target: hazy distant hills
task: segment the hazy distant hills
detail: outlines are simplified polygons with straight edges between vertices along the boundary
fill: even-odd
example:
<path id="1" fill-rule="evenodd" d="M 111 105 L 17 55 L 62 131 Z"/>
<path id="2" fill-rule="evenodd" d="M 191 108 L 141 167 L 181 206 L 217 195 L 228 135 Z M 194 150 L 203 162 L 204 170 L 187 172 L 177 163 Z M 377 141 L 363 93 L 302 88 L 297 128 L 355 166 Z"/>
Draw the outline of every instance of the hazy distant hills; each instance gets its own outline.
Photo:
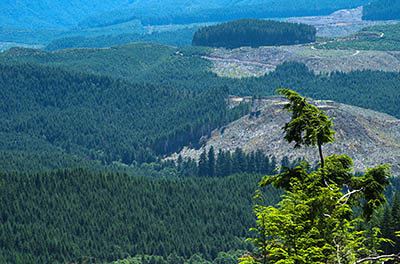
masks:
<path id="1" fill-rule="evenodd" d="M 25 28 L 72 28 L 78 25 L 88 27 L 116 24 L 136 19 L 141 20 L 143 24 L 162 24 L 205 21 L 217 21 L 233 19 L 240 17 L 277 17 L 299 15 L 326 14 L 339 9 L 356 7 L 365 4 L 366 0 L 347 1 L 341 0 L 330 1 L 326 0 L 321 1 L 301 0 L 278 1 L 264 0 L 250 0 L 236 1 L 230 0 L 208 1 L 190 1 L 186 0 L 172 1 L 163 1 L 155 0 L 145 1 L 141 0 L 133 1 L 128 0 L 102 1 L 95 0 L 91 1 L 63 1 L 59 0 L 51 1 L 38 0 L 28 1 L 16 1 L 6 0 L 1 3 L 0 14 L 0 26 L 4 27 Z"/>
<path id="2" fill-rule="evenodd" d="M 213 1 L 189 1 L 185 0 L 175 1 L 142 1 L 140 0 L 133 3 L 127 8 L 117 9 L 110 12 L 106 12 L 98 16 L 93 16 L 80 22 L 78 26 L 85 27 L 93 27 L 105 25 L 110 25 L 128 21 L 135 19 L 139 19 L 143 25 L 182 24 L 205 22 L 216 22 L 232 20 L 242 18 L 271 18 L 295 16 L 316 15 L 325 15 L 330 13 L 339 9 L 358 7 L 368 2 L 364 0 L 357 0 L 352 2 L 341 0 L 330 1 L 324 0 L 318 2 L 309 0 L 291 0 L 285 1 L 257 0 L 229 1 L 225 0 Z"/>
<path id="3" fill-rule="evenodd" d="M 85 17 L 94 15 L 117 8 L 128 6 L 128 4 L 133 1 L 125 0 L 88 1 L 76 0 L 67 1 L 59 0 L 50 1 L 42 0 L 26 0 L 20 1 L 8 0 L 4 0 L 1 5 L 0 12 L 0 26 L 22 28 L 64 28 L 73 27 L 79 21 L 85 18 Z"/>

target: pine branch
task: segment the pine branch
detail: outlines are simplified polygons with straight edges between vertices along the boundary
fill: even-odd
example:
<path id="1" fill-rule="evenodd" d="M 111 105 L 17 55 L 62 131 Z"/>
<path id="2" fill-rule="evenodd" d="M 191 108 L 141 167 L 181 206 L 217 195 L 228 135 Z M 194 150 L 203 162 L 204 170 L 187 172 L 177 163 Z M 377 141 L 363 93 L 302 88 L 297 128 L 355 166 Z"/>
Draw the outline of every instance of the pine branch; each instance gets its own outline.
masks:
<path id="1" fill-rule="evenodd" d="M 358 264 L 362 263 L 366 261 L 374 261 L 382 259 L 391 259 L 397 262 L 400 262 L 400 253 L 396 254 L 386 255 L 374 256 L 370 256 L 359 260 L 354 263 L 354 264 Z"/>
<path id="2" fill-rule="evenodd" d="M 363 190 L 363 188 L 355 190 L 354 190 L 350 192 L 347 193 L 341 197 L 338 201 L 342 201 L 340 200 L 346 199 L 346 200 L 344 204 L 346 204 L 350 196 L 355 193 L 359 192 Z"/>

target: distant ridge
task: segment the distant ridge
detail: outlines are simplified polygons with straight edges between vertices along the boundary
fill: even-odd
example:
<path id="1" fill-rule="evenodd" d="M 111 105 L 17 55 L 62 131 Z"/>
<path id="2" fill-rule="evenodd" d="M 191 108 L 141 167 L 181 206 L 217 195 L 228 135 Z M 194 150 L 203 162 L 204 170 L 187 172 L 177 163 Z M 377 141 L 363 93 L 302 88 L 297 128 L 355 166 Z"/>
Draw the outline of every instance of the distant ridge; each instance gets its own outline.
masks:
<path id="1" fill-rule="evenodd" d="M 93 0 L 80 1 L 76 0 L 66 1 L 58 0 L 50 1 L 38 0 L 30 1 L 26 0 L 18 1 L 4 0 L 1 5 L 0 12 L 0 26 L 7 27 L 30 29 L 45 28 L 73 28 L 78 26 L 83 27 L 96 27 L 121 23 L 136 19 L 140 19 L 144 25 L 167 24 L 183 24 L 206 21 L 224 21 L 248 17 L 276 17 L 327 14 L 336 10 L 346 8 L 353 8 L 365 4 L 368 0 L 357 0 L 353 1 L 343 0 L 320 0 L 317 5 L 313 0 L 295 0 L 279 1 L 257 0 L 234 1 L 224 0 L 212 1 L 196 0 L 192 1 L 186 0 L 163 1 L 153 0 L 138 0 L 134 1 L 128 0 L 105 1 Z"/>

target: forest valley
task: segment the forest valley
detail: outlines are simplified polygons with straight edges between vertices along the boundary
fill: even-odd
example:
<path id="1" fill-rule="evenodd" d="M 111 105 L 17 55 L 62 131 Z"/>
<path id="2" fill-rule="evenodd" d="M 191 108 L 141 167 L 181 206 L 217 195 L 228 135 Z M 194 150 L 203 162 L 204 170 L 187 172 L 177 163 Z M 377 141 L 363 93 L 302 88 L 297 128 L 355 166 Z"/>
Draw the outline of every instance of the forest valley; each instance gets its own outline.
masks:
<path id="1" fill-rule="evenodd" d="M 61 263 L 75 261 L 89 263 L 102 263 L 124 258 L 116 263 L 220 263 L 237 261 L 238 256 L 243 263 L 370 263 L 375 260 L 384 261 L 398 261 L 399 239 L 396 234 L 400 219 L 400 181 L 396 178 L 389 179 L 389 165 L 378 165 L 374 168 L 367 169 L 363 175 L 354 175 L 351 169 L 352 161 L 347 155 L 332 155 L 324 158 L 322 145 L 333 142 L 332 120 L 321 111 L 291 90 L 280 90 L 290 101 L 284 108 L 292 113 L 292 120 L 284 127 L 286 140 L 296 142 L 295 147 L 316 146 L 320 155 L 320 165 L 312 169 L 307 161 L 283 162 L 281 167 L 260 152 L 245 155 L 239 148 L 233 155 L 219 151 L 217 160 L 211 149 L 198 165 L 198 177 L 182 177 L 166 178 L 136 177 L 123 173 L 91 172 L 85 169 L 70 169 L 47 172 L 12 172 L 0 173 L 1 202 L 2 206 L 0 236 L 1 253 L 0 257 L 1 263 Z M 234 175 L 229 176 L 220 174 L 230 159 Z M 255 195 L 256 203 L 254 207 L 256 222 L 250 209 Z M 391 203 L 382 207 L 386 202 L 385 193 Z M 244 237 L 253 237 L 246 243 Z M 249 167 L 240 167 L 244 163 Z M 245 173 L 251 168 L 251 174 Z"/>
<path id="2" fill-rule="evenodd" d="M 400 24 L 379 19 L 399 19 L 399 0 L 356 1 L 340 0 L 300 0 L 274 1 L 268 6 L 261 1 L 190 1 L 189 8 L 177 8 L 177 1 L 116 1 L 111 5 L 94 1 L 81 6 L 72 0 L 58 3 L 51 16 L 39 19 L 31 14 L 49 14 L 48 5 L 34 5 L 20 1 L 0 11 L 0 20 L 8 22 L 0 28 L 0 206 L 0 263 L 208 264 L 353 264 L 400 263 L 400 178 L 397 174 L 400 145 L 396 136 L 400 131 Z M 358 12 L 370 26 L 352 35 L 338 38 L 320 36 L 315 26 L 245 17 L 274 17 L 327 15 L 342 8 L 362 7 Z M 256 120 L 265 122 L 262 137 L 272 137 L 272 127 L 276 128 L 278 140 L 253 149 L 262 141 L 246 136 L 256 129 Z M 224 135 L 231 142 L 251 138 L 246 145 L 222 148 L 223 144 L 211 145 L 215 135 Z M 268 110 L 275 115 L 266 115 L 256 107 L 266 98 L 281 98 Z M 328 146 L 346 137 L 354 141 L 328 154 Z M 381 147 L 392 160 L 375 160 L 378 150 L 367 159 L 365 154 Z M 295 152 L 306 149 L 315 154 L 315 158 L 307 160 Z M 277 143 L 289 146 L 289 151 L 271 151 Z M 229 133 L 234 125 L 241 128 L 239 138 Z M 134 41 L 157 41 L 174 46 L 160 44 Z M 349 130 L 339 126 L 347 120 Z M 11 9 L 21 15 L 10 17 Z M 233 103 L 232 98 L 247 99 Z M 316 100 L 323 100 L 324 106 L 318 105 Z M 196 154 L 185 156 L 185 150 Z"/>

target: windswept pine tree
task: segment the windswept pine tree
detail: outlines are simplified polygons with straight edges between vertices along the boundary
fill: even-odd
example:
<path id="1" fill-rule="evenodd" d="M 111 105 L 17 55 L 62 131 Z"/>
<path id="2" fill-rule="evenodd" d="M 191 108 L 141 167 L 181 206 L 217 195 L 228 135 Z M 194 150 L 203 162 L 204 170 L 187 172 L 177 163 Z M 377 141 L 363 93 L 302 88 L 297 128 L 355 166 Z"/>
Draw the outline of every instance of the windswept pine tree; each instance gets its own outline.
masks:
<path id="1" fill-rule="evenodd" d="M 264 176 L 260 183 L 260 187 L 271 186 L 283 189 L 285 193 L 281 202 L 276 206 L 269 206 L 265 205 L 261 194 L 257 195 L 259 202 L 254 209 L 257 219 L 257 226 L 251 230 L 256 232 L 257 237 L 252 240 L 256 247 L 255 255 L 248 255 L 242 258 L 242 264 L 271 263 L 322 264 L 320 263 L 335 264 L 346 263 L 350 264 L 371 263 L 371 261 L 400 260 L 399 254 L 382 255 L 377 247 L 388 239 L 378 237 L 379 229 L 375 228 L 368 232 L 356 229 L 359 223 L 370 221 L 375 210 L 385 203 L 386 199 L 384 195 L 385 189 L 390 183 L 388 179 L 390 166 L 388 164 L 366 169 L 362 176 L 353 175 L 352 169 L 353 161 L 346 155 L 331 155 L 325 158 L 321 149 L 324 144 L 333 143 L 335 133 L 332 129 L 332 120 L 325 113 L 291 90 L 283 89 L 278 91 L 290 100 L 284 107 L 292 116 L 290 121 L 283 127 L 285 134 L 284 138 L 289 142 L 295 142 L 295 148 L 307 146 L 312 147 L 317 146 L 320 154 L 320 169 L 310 172 L 310 164 L 305 161 L 295 168 L 285 168 L 281 173 L 271 176 Z M 355 213 L 356 207 L 362 212 L 358 217 Z"/>

